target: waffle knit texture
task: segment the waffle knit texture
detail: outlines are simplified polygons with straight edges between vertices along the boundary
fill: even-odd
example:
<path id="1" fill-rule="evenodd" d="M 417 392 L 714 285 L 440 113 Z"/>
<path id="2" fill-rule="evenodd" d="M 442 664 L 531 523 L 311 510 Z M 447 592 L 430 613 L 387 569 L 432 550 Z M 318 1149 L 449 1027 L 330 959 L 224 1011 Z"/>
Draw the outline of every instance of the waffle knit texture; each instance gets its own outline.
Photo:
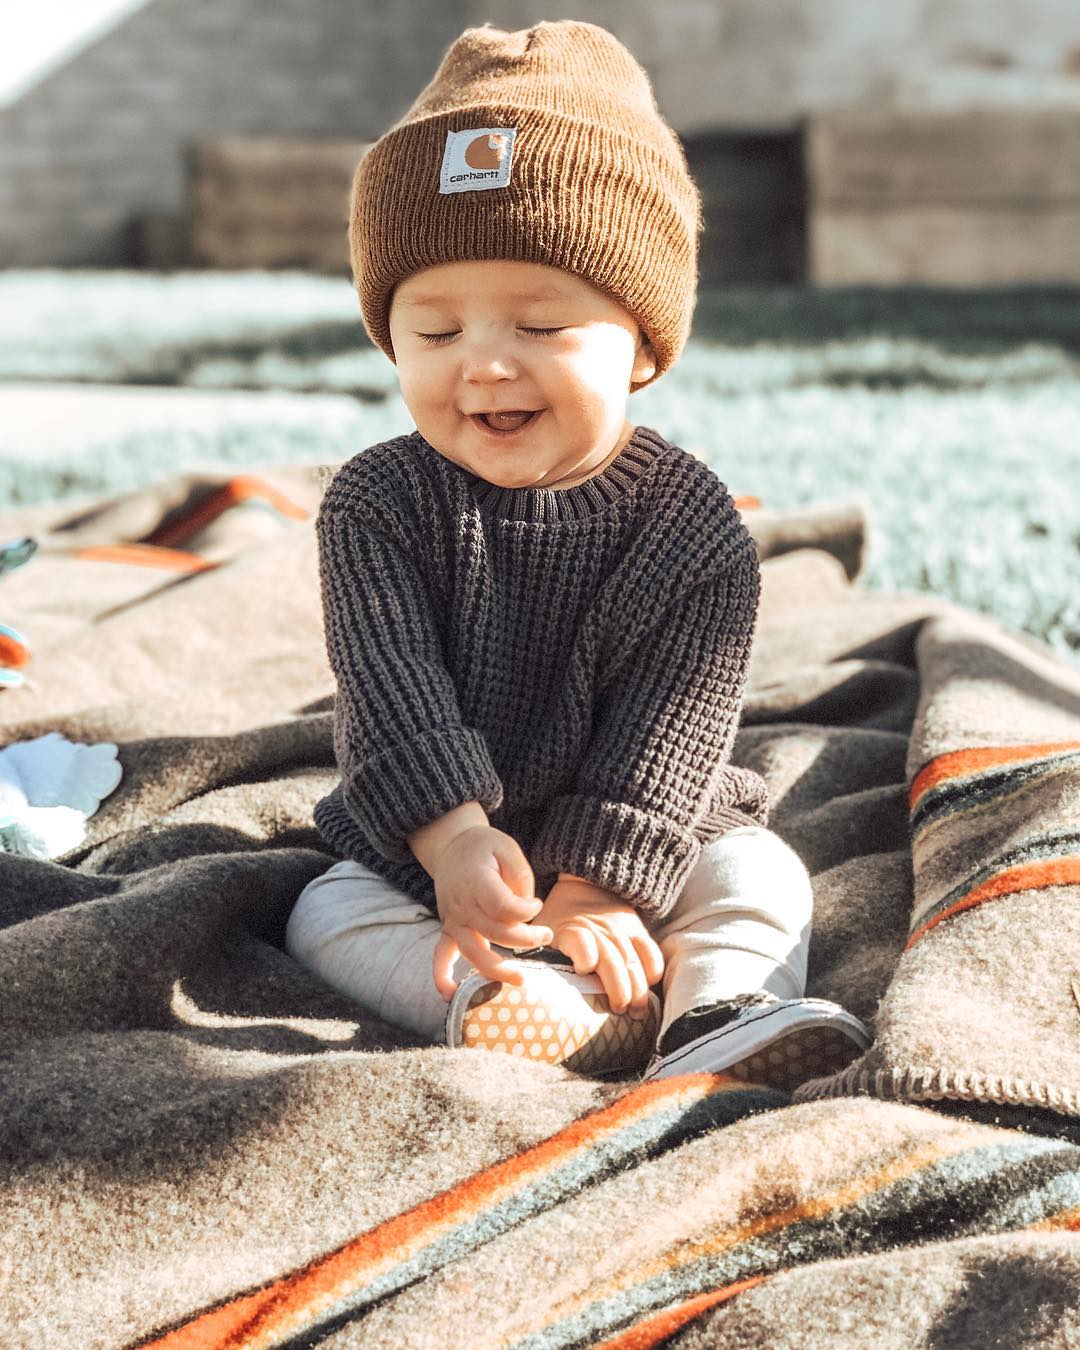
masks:
<path id="1" fill-rule="evenodd" d="M 573 272 L 612 297 L 634 316 L 652 342 L 658 370 L 634 390 L 652 382 L 678 358 L 689 332 L 697 286 L 701 202 L 680 141 L 659 113 L 646 72 L 612 34 L 591 23 L 562 20 L 510 33 L 488 26 L 466 29 L 446 52 L 435 75 L 404 116 L 367 150 L 354 175 L 349 230 L 351 261 L 366 329 L 374 342 L 394 361 L 388 316 L 394 285 L 416 271 L 449 262 L 489 259 L 532 261 Z M 450 175 L 452 132 L 477 132 L 455 164 L 464 172 Z M 462 190 L 462 180 L 477 182 L 478 187 Z"/>
<path id="2" fill-rule="evenodd" d="M 738 825 L 767 824 L 766 788 L 759 774 L 731 763 L 760 595 L 757 552 L 725 486 L 707 466 L 648 427 L 640 427 L 606 471 L 565 490 L 500 488 L 443 458 L 416 432 L 370 447 L 340 468 L 323 499 L 317 522 L 324 628 L 337 687 L 333 740 L 342 782 L 315 806 L 315 823 L 332 850 L 363 863 L 436 912 L 434 884 L 409 849 L 408 835 L 463 803 L 479 800 L 493 826 L 515 837 L 530 861 L 540 898 L 565 871 L 620 895 L 648 919 L 659 920 L 671 909 L 704 844 Z"/>

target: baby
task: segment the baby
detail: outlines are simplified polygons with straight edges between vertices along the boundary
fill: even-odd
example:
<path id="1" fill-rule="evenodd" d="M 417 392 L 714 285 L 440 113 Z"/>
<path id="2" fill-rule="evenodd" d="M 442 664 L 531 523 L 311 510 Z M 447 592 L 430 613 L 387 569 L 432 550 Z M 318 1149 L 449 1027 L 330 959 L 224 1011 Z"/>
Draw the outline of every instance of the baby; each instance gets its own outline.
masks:
<path id="1" fill-rule="evenodd" d="M 695 298 L 701 201 L 677 137 L 659 115 L 646 73 L 608 31 L 585 22 L 557 21 L 510 33 L 487 26 L 465 30 L 409 111 L 363 157 L 354 184 L 349 244 L 366 329 L 394 364 L 416 431 L 365 449 L 339 469 L 317 520 L 326 644 L 337 682 L 333 740 L 342 782 L 315 807 L 316 826 L 340 861 L 304 889 L 288 921 L 287 950 L 333 987 L 422 1040 L 510 1052 L 595 1075 L 726 1070 L 783 1089 L 839 1069 L 870 1044 L 865 1027 L 836 1004 L 803 997 L 812 906 L 810 878 L 794 851 L 766 826 L 766 787 L 759 774 L 731 763 L 760 593 L 756 549 L 722 481 L 696 457 L 626 417 L 627 398 L 669 369 L 685 345 Z"/>

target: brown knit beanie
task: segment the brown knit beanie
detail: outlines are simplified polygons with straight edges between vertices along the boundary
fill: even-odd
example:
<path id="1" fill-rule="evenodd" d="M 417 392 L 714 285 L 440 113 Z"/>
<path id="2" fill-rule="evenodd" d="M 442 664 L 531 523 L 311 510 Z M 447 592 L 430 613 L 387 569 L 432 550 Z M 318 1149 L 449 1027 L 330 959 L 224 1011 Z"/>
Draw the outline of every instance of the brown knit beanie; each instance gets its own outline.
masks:
<path id="1" fill-rule="evenodd" d="M 448 48 L 434 77 L 404 116 L 365 152 L 353 182 L 349 232 L 351 260 L 366 329 L 374 342 L 394 361 L 388 318 L 394 285 L 422 268 L 455 261 L 510 259 L 548 264 L 578 275 L 612 297 L 634 316 L 651 341 L 658 364 L 650 383 L 678 358 L 688 335 L 696 293 L 701 205 L 681 143 L 658 112 L 647 74 L 621 43 L 601 26 L 565 19 L 510 33 L 487 25 L 468 29 Z"/>

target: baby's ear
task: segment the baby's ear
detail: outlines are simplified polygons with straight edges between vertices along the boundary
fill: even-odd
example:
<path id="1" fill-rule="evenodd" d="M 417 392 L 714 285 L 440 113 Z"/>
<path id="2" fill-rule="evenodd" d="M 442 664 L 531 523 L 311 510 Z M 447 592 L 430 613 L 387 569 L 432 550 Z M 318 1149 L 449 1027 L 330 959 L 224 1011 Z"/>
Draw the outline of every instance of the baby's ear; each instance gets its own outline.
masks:
<path id="1" fill-rule="evenodd" d="M 647 335 L 641 330 L 635 355 L 631 378 L 631 386 L 641 383 L 649 379 L 656 373 L 657 362 L 651 342 Z"/>

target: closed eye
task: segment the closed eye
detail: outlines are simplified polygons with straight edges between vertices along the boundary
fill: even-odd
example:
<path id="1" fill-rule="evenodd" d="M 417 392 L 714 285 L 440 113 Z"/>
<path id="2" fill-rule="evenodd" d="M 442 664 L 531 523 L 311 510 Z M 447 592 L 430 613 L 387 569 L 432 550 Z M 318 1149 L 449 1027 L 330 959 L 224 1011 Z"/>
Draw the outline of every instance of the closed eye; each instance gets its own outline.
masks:
<path id="1" fill-rule="evenodd" d="M 432 334 L 419 333 L 416 335 L 426 342 L 432 345 L 444 343 L 458 335 L 455 331 L 450 333 Z M 564 328 L 531 328 L 525 327 L 521 331 L 537 336 L 549 336 L 562 332 Z"/>

